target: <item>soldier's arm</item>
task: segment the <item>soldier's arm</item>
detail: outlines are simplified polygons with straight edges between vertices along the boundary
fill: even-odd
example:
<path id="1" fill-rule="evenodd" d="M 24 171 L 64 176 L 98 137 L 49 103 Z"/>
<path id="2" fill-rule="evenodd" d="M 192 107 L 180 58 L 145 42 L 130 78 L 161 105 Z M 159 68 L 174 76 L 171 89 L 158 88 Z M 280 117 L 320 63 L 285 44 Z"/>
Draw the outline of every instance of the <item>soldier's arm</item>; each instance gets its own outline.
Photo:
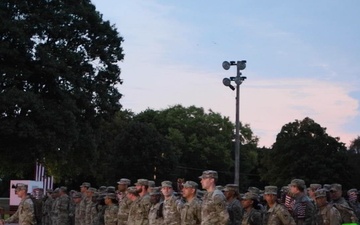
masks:
<path id="1" fill-rule="evenodd" d="M 17 210 L 12 216 L 5 220 L 4 219 L 4 224 L 7 223 L 9 223 L 18 222 L 19 216 L 19 211 Z"/>
<path id="2" fill-rule="evenodd" d="M 337 225 L 341 224 L 341 217 L 339 212 L 336 208 L 332 207 L 329 211 L 330 211 L 330 224 L 328 225 Z"/>

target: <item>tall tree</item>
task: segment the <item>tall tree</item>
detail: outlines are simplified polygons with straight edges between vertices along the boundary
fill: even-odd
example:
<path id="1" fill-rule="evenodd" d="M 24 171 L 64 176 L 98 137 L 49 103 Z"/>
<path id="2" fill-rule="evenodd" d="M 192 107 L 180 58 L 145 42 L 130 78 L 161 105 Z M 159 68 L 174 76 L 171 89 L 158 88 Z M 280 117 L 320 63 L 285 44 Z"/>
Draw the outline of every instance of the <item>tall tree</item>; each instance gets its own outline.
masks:
<path id="1" fill-rule="evenodd" d="M 0 4 L 0 144 L 2 154 L 0 166 L 0 173 L 6 173 L 10 171 L 21 171 L 25 169 L 24 165 L 34 165 L 36 158 L 44 162 L 53 174 L 59 177 L 75 175 L 83 172 L 92 173 L 91 161 L 97 160 L 98 154 L 96 150 L 99 142 L 97 134 L 101 121 L 108 120 L 122 107 L 119 102 L 121 95 L 115 86 L 121 83 L 118 62 L 123 59 L 123 52 L 121 46 L 122 39 L 115 28 L 108 21 L 104 21 L 89 0 L 74 1 L 70 0 L 3 0 Z"/>
<path id="2" fill-rule="evenodd" d="M 310 118 L 307 117 L 302 120 L 296 120 L 283 126 L 271 150 L 267 150 L 263 163 L 265 168 L 261 171 L 262 179 L 272 184 L 280 186 L 286 185 L 294 178 L 299 178 L 303 179 L 308 183 L 331 183 L 338 182 L 344 185 L 351 185 L 350 175 L 348 167 L 345 144 L 339 141 L 339 139 L 329 136 L 326 132 L 326 128 L 322 127 Z"/>

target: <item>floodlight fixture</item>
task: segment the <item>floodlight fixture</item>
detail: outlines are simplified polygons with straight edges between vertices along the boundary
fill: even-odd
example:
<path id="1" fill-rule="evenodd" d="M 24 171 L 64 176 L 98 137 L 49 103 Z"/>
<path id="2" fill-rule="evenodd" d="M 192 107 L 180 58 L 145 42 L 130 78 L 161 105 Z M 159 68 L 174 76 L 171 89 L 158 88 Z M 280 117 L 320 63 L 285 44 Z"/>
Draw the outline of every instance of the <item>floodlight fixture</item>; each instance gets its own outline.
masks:
<path id="1" fill-rule="evenodd" d="M 232 85 L 231 84 L 231 80 L 228 78 L 224 78 L 223 80 L 223 84 L 228 87 L 234 91 L 235 89 L 236 88 Z"/>
<path id="2" fill-rule="evenodd" d="M 229 70 L 231 65 L 228 61 L 224 61 L 222 64 L 223 69 L 225 70 Z"/>

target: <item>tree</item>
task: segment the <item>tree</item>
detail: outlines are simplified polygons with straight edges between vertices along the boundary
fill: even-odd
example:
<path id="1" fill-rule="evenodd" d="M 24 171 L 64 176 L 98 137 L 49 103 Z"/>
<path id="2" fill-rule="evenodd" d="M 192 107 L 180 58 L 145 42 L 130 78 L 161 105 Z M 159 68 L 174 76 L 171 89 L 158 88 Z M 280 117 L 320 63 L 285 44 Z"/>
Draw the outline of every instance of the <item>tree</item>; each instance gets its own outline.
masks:
<path id="1" fill-rule="evenodd" d="M 121 106 L 119 102 L 121 95 L 115 86 L 121 83 L 118 62 L 123 59 L 123 52 L 121 46 L 122 39 L 115 28 L 108 21 L 104 21 L 89 0 L 74 1 L 70 0 L 54 0 L 46 1 L 42 0 L 26 1 L 5 0 L 0 3 L 0 142 L 2 153 L 0 168 L 0 175 L 12 171 L 16 171 L 20 174 L 38 159 L 45 164 L 51 173 L 59 178 L 84 173 L 93 173 L 92 162 L 96 161 L 98 156 L 97 149 L 99 141 L 97 134 L 102 121 L 111 120 L 114 113 L 120 110 Z"/>
<path id="2" fill-rule="evenodd" d="M 149 109 L 133 117 L 136 121 L 153 124 L 158 132 L 165 136 L 167 140 L 171 143 L 171 151 L 178 156 L 179 165 L 175 174 L 186 179 L 197 181 L 203 170 L 211 169 L 219 171 L 219 183 L 233 183 L 233 167 L 234 162 L 231 154 L 232 142 L 234 135 L 234 124 L 229 121 L 229 118 L 223 116 L 210 110 L 206 113 L 203 108 L 192 106 L 186 108 L 180 105 L 176 105 L 165 110 L 157 111 Z M 257 145 L 257 138 L 253 134 L 249 126 L 247 125 L 241 129 L 243 148 L 244 146 L 241 160 L 245 168 L 246 153 L 246 149 L 252 149 L 248 146 Z"/>
<path id="3" fill-rule="evenodd" d="M 349 151 L 350 151 L 355 154 L 359 154 L 360 152 L 360 136 L 358 136 L 358 137 L 351 141 L 350 148 L 349 146 Z"/>
<path id="4" fill-rule="evenodd" d="M 292 178 L 298 178 L 303 179 L 308 183 L 332 183 L 336 182 L 341 183 L 345 186 L 350 185 L 350 175 L 348 171 L 348 167 L 345 144 L 339 141 L 339 139 L 329 136 L 326 132 L 326 128 L 322 127 L 310 118 L 307 117 L 302 120 L 296 120 L 283 126 L 277 137 L 272 149 L 267 151 L 263 163 L 265 168 L 261 172 L 262 179 L 274 185 L 282 186 L 288 184 Z"/>

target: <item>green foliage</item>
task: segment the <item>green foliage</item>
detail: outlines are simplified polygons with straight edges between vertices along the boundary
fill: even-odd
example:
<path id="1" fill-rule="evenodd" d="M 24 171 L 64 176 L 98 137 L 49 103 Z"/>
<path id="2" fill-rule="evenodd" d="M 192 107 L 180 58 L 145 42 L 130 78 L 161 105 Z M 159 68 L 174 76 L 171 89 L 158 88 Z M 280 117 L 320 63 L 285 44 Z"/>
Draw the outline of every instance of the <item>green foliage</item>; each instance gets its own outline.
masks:
<path id="1" fill-rule="evenodd" d="M 261 172 L 262 179 L 274 185 L 282 186 L 288 184 L 292 178 L 300 178 L 306 180 L 307 183 L 332 183 L 336 182 L 348 185 L 350 181 L 350 175 L 348 171 L 348 166 L 345 145 L 336 138 L 329 136 L 326 132 L 326 128 L 322 127 L 310 118 L 304 118 L 304 119 L 289 123 L 283 126 L 271 150 L 267 150 L 263 161 L 264 167 Z"/>
<path id="2" fill-rule="evenodd" d="M 121 95 L 114 86 L 120 83 L 120 69 L 117 63 L 123 59 L 121 44 L 122 40 L 115 28 L 107 21 L 103 21 L 101 16 L 89 0 L 72 1 L 68 0 L 62 1 L 58 0 L 46 1 L 42 0 L 26 1 L 5 0 L 0 2 L 0 144 L 2 152 L 0 171 L 6 173 L 16 170 L 20 171 L 25 169 L 24 165 L 30 164 L 34 165 L 36 159 L 43 161 L 50 170 L 51 174 L 59 178 L 73 176 L 86 172 L 93 173 L 91 163 L 99 157 L 96 149 L 100 141 L 97 135 L 103 120 L 111 120 L 114 113 L 120 109 L 119 99 Z"/>

